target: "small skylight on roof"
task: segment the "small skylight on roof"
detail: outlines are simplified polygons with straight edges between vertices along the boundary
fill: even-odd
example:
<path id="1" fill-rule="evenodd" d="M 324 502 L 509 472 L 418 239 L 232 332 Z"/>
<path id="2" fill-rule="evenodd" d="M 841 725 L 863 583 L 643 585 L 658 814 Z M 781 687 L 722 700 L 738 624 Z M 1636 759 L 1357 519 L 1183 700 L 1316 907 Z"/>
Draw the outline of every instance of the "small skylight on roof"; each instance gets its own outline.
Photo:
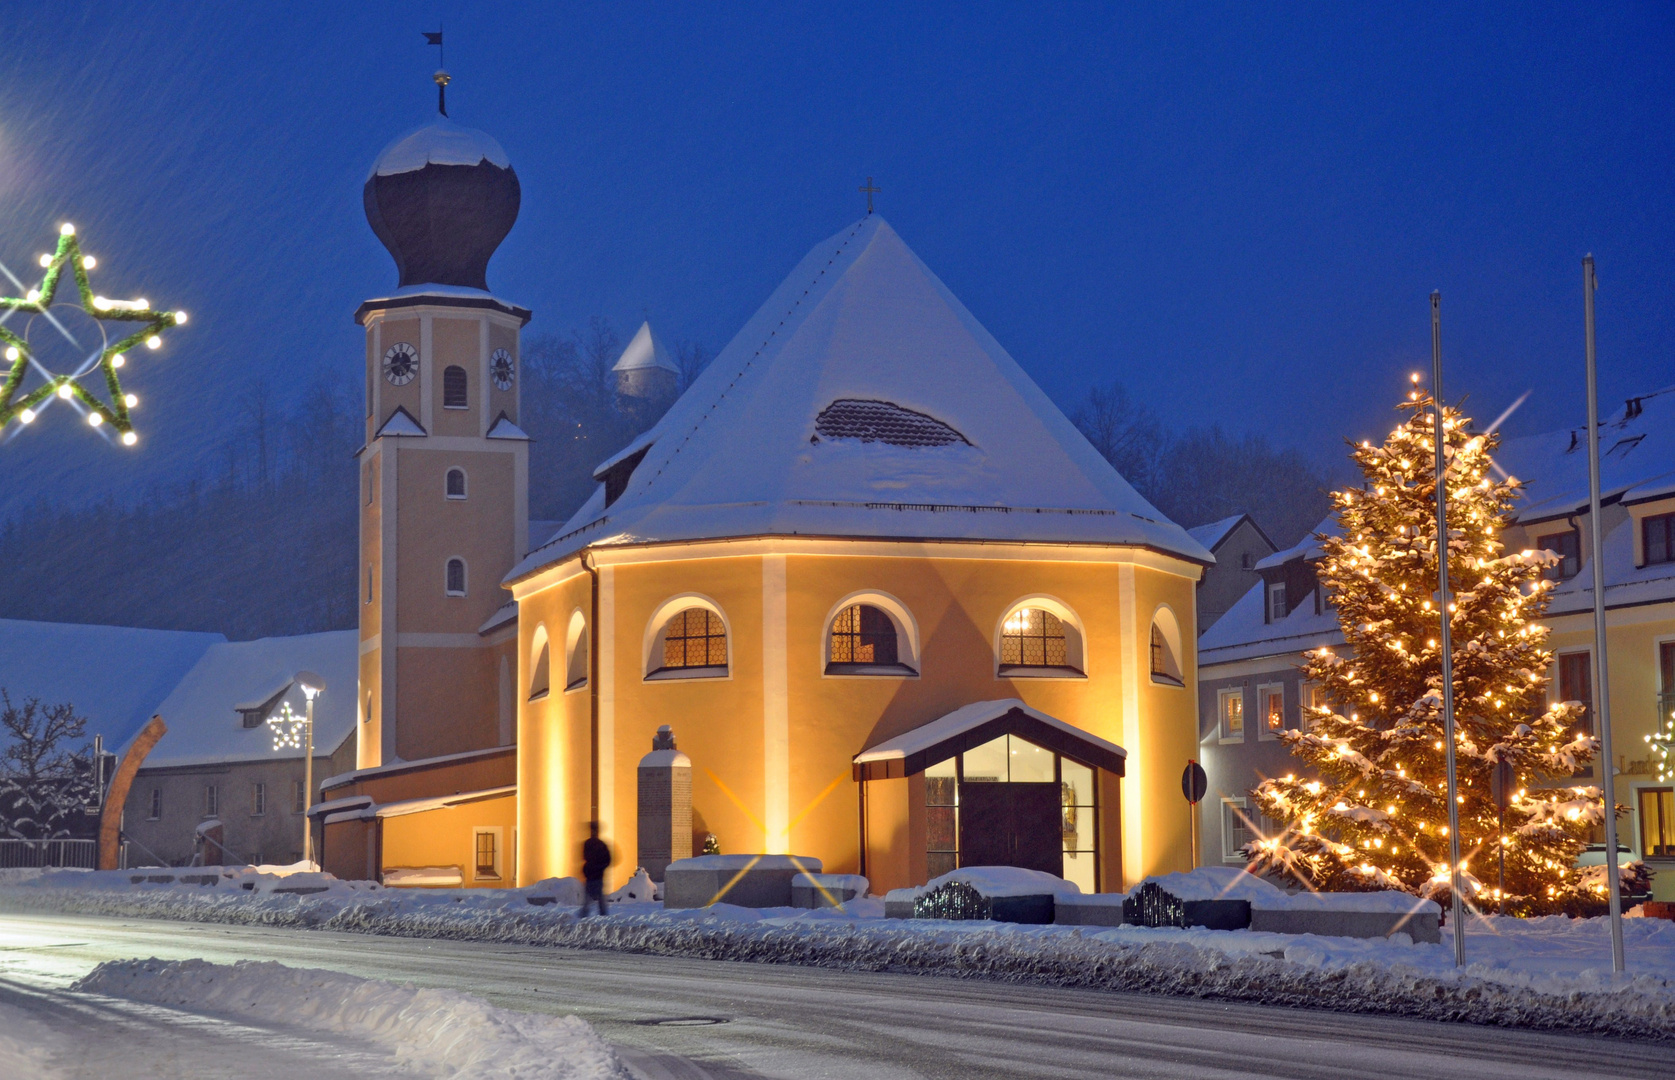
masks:
<path id="1" fill-rule="evenodd" d="M 896 446 L 912 448 L 946 446 L 957 442 L 969 445 L 969 441 L 956 429 L 928 415 L 882 400 L 856 399 L 836 399 L 817 416 L 815 428 L 817 438 L 854 439 L 864 442 L 881 442 Z"/>

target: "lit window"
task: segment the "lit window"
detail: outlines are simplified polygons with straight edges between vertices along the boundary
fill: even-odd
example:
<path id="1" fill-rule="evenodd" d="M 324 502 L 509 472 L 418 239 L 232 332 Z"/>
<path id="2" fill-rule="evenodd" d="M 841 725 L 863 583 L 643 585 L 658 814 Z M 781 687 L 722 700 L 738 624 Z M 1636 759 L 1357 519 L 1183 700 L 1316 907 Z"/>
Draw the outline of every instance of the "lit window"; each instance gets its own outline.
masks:
<path id="1" fill-rule="evenodd" d="M 251 801 L 251 816 L 264 816 L 266 811 L 266 796 L 265 783 L 257 782 L 252 784 Z"/>
<path id="2" fill-rule="evenodd" d="M 1321 717 L 1321 711 L 1328 708 L 1324 685 L 1317 683 L 1303 683 L 1301 687 L 1300 729 L 1306 732 L 1314 729 Z"/>
<path id="3" fill-rule="evenodd" d="M 927 878 L 935 878 L 952 871 L 958 867 L 958 792 L 956 758 L 950 758 L 925 769 L 927 846 Z"/>
<path id="4" fill-rule="evenodd" d="M 449 365 L 444 369 L 443 382 L 444 409 L 464 409 L 468 407 L 468 383 L 467 374 L 464 368 L 456 365 Z"/>
<path id="5" fill-rule="evenodd" d="M 1546 570 L 1545 575 L 1549 580 L 1563 580 L 1575 576 L 1579 570 L 1580 553 L 1579 544 L 1579 534 L 1573 529 L 1536 538 L 1535 543 L 1536 549 L 1549 551 L 1559 556 L 1559 562 Z"/>
<path id="6" fill-rule="evenodd" d="M 1243 694 L 1242 687 L 1228 690 L 1221 690 L 1218 694 L 1219 734 L 1221 741 L 1244 741 Z"/>
<path id="7" fill-rule="evenodd" d="M 661 648 L 656 657 L 661 663 L 652 673 L 666 672 L 718 674 L 724 673 L 728 662 L 725 626 L 720 616 L 707 608 L 693 607 L 678 612 L 666 623 L 662 634 Z"/>
<path id="8" fill-rule="evenodd" d="M 1258 699 L 1262 724 L 1260 731 L 1261 738 L 1273 739 L 1285 728 L 1283 686 L 1273 685 L 1258 687 Z"/>
<path id="9" fill-rule="evenodd" d="M 878 669 L 894 669 L 904 672 L 911 671 L 899 659 L 897 629 L 891 617 L 879 607 L 863 604 L 856 604 L 843 608 L 834 619 L 831 628 L 828 651 L 828 673 L 889 673 Z"/>
<path id="10" fill-rule="evenodd" d="M 450 558 L 446 564 L 446 574 L 445 591 L 448 596 L 466 596 L 466 565 L 463 559 L 457 558 Z"/>
<path id="11" fill-rule="evenodd" d="M 1244 798 L 1222 798 L 1222 861 L 1242 863 L 1247 861 L 1243 849 L 1253 840 L 1253 831 Z"/>
<path id="12" fill-rule="evenodd" d="M 1001 654 L 1001 665 L 1006 666 L 1047 667 L 1061 667 L 1067 665 L 1067 642 L 1062 620 L 1052 612 L 1033 608 L 1020 608 L 1012 613 L 1003 624 Z"/>
<path id="13" fill-rule="evenodd" d="M 448 500 L 464 500 L 466 496 L 466 475 L 463 469 L 457 468 L 451 468 L 446 472 L 445 489 L 445 495 Z"/>
<path id="14" fill-rule="evenodd" d="M 1639 801 L 1642 857 L 1666 857 L 1675 856 L 1675 788 L 1644 788 L 1639 791 Z"/>

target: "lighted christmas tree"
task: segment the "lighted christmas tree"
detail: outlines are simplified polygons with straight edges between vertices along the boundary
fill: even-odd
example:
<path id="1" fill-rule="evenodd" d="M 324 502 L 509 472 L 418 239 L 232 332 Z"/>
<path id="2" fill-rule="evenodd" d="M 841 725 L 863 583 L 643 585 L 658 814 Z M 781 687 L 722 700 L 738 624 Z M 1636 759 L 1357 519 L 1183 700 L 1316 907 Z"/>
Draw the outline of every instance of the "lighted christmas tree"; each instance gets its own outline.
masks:
<path id="1" fill-rule="evenodd" d="M 1333 493 L 1340 535 L 1324 537 L 1318 574 L 1341 622 L 1348 650 L 1319 649 L 1308 655 L 1306 677 L 1321 683 L 1330 705 L 1305 711 L 1304 729 L 1281 735 L 1311 773 L 1266 780 L 1253 792 L 1262 813 L 1284 826 L 1249 848 L 1252 872 L 1282 874 L 1326 890 L 1398 889 L 1447 902 L 1451 885 L 1437 585 L 1433 401 L 1417 388 L 1399 408 L 1405 417 L 1382 445 L 1361 444 L 1352 455 L 1365 476 L 1363 486 Z M 1582 703 L 1547 703 L 1548 631 L 1540 622 L 1552 583 L 1542 574 L 1558 557 L 1547 551 L 1505 552 L 1502 541 L 1520 485 L 1496 474 L 1491 458 L 1498 438 L 1472 432 L 1468 418 L 1444 408 L 1457 769 L 1464 899 L 1511 914 L 1593 910 L 1603 890 L 1573 864 L 1603 817 L 1600 788 L 1575 785 L 1572 778 L 1592 760 L 1597 742 L 1585 729 Z M 1513 775 L 1503 824 L 1490 788 L 1496 762 L 1508 762 Z M 1505 853 L 1505 896 L 1498 892 L 1500 848 Z"/>

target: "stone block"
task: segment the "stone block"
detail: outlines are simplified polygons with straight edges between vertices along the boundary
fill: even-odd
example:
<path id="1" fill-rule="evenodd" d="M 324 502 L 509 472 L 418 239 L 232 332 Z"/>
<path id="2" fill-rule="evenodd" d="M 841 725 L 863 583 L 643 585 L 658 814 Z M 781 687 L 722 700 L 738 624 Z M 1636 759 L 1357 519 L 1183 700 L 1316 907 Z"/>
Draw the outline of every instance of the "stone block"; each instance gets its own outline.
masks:
<path id="1" fill-rule="evenodd" d="M 798 874 L 791 882 L 791 903 L 794 907 L 812 909 L 832 907 L 833 901 L 842 904 L 866 895 L 869 887 L 868 879 L 861 875 L 817 874 Z"/>
<path id="2" fill-rule="evenodd" d="M 1118 893 L 1086 894 L 1078 896 L 1062 895 L 1055 899 L 1054 923 L 1062 925 L 1104 926 L 1109 927 L 1123 925 L 1124 921 L 1122 903 L 1126 894 Z"/>
<path id="3" fill-rule="evenodd" d="M 1391 911 L 1360 911 L 1337 908 L 1309 909 L 1257 909 L 1252 909 L 1249 928 L 1253 931 L 1364 938 L 1387 937 L 1395 933 L 1406 933 L 1416 942 L 1441 943 L 1439 914 L 1435 910 L 1412 913 Z"/>
<path id="4" fill-rule="evenodd" d="M 703 907 L 715 902 L 723 889 L 727 890 L 718 902 L 756 908 L 793 906 L 792 879 L 804 872 L 819 873 L 824 866 L 819 859 L 778 855 L 710 855 L 674 861 L 666 867 L 664 883 L 664 905 L 667 910 Z"/>

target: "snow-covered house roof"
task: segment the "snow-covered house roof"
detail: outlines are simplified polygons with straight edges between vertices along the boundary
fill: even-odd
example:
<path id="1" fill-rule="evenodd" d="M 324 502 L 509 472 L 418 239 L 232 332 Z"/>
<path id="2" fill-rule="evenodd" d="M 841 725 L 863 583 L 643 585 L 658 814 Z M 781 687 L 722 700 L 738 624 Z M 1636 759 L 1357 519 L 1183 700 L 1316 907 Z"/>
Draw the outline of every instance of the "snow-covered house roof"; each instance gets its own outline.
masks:
<path id="1" fill-rule="evenodd" d="M 1213 551 L 1234 529 L 1237 525 L 1249 516 L 1240 512 L 1219 521 L 1190 528 L 1186 532 L 1208 550 Z"/>
<path id="2" fill-rule="evenodd" d="M 594 471 L 602 486 L 559 535 L 514 567 L 507 580 L 519 579 L 586 547 L 770 535 L 1002 540 L 1144 546 L 1207 564 L 1214 560 L 1206 549 L 1142 498 L 1084 438 L 1020 367 L 879 216 L 872 215 L 816 246 L 658 423 Z"/>
<path id="3" fill-rule="evenodd" d="M 1605 601 L 1608 608 L 1628 607 L 1675 600 L 1675 563 L 1655 563 L 1642 566 L 1635 566 L 1634 545 L 1635 520 L 1629 519 L 1620 522 L 1602 537 L 1601 544 L 1604 554 Z M 1549 616 L 1591 611 L 1593 606 L 1593 572 L 1592 559 L 1582 561 L 1575 576 L 1556 582 L 1550 594 Z"/>
<path id="4" fill-rule="evenodd" d="M 611 369 L 618 373 L 655 368 L 667 371 L 678 376 L 680 368 L 673 355 L 662 340 L 650 326 L 649 321 L 644 321 Z"/>
<path id="5" fill-rule="evenodd" d="M 1344 641 L 1335 610 L 1328 604 L 1317 614 L 1313 603 L 1304 603 L 1280 618 L 1270 622 L 1265 620 L 1265 583 L 1258 582 L 1198 638 L 1199 671 L 1213 664 L 1280 655 L 1330 645 L 1340 645 Z"/>
<path id="6" fill-rule="evenodd" d="M 999 699 L 969 704 L 870 747 L 853 757 L 857 779 L 879 779 L 914 774 L 959 752 L 978 746 L 1008 732 L 1122 776 L 1127 754 L 1124 748 L 1024 704 L 1020 699 Z"/>
<path id="7" fill-rule="evenodd" d="M 32 696 L 49 705 L 68 702 L 89 721 L 87 735 L 102 734 L 109 749 L 126 743 L 157 709 L 158 704 L 211 647 L 227 642 L 222 634 L 0 619 L 0 683 L 16 706 Z"/>
<path id="8" fill-rule="evenodd" d="M 496 139 L 485 132 L 459 124 L 445 117 L 438 117 L 430 123 L 399 136 L 383 150 L 369 171 L 368 178 L 377 175 L 393 175 L 420 170 L 428 164 L 451 165 L 476 165 L 485 161 L 504 169 L 510 167 L 509 157 Z"/>
<path id="9" fill-rule="evenodd" d="M 1313 529 L 1291 547 L 1268 556 L 1258 561 L 1255 565 L 1257 571 L 1278 567 L 1297 558 L 1316 559 L 1324 556 L 1324 548 L 1318 537 L 1322 535 L 1335 536 L 1341 534 L 1335 512 L 1328 515 Z"/>
<path id="10" fill-rule="evenodd" d="M 358 631 L 343 631 L 212 644 L 156 707 L 169 730 L 144 762 L 147 769 L 250 760 L 301 758 L 302 749 L 274 750 L 272 732 L 260 716 L 254 718 L 255 726 L 247 727 L 243 711 L 260 709 L 272 715 L 288 704 L 295 715 L 305 716 L 306 700 L 293 678 L 298 671 L 316 671 L 326 682 L 326 690 L 315 699 L 315 753 L 328 755 L 354 733 L 357 715 Z"/>
<path id="11" fill-rule="evenodd" d="M 1675 490 L 1675 387 L 1670 387 L 1630 399 L 1600 425 L 1601 493 L 1605 503 L 1621 498 L 1631 501 L 1663 495 Z M 1589 501 L 1587 435 L 1585 426 L 1505 440 L 1493 457 L 1502 470 L 1525 484 L 1524 500 L 1517 513 L 1521 522 L 1535 522 L 1585 511 Z"/>

